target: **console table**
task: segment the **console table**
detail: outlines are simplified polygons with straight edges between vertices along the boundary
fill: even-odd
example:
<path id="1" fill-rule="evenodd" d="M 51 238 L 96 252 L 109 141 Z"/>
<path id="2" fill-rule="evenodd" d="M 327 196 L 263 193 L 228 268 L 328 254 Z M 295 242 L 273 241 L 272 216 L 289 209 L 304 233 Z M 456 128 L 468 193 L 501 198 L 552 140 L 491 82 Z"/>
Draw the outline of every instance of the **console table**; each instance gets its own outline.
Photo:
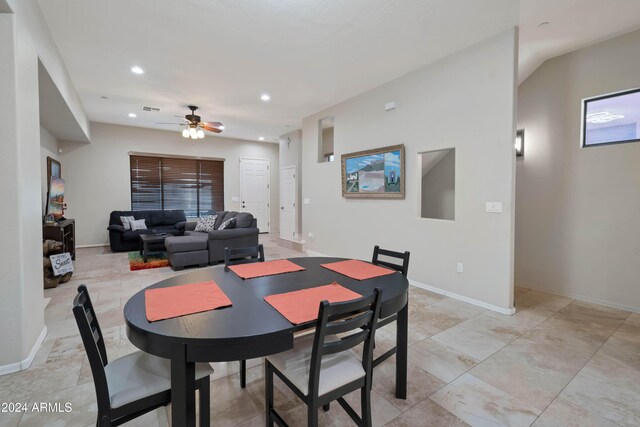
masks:
<path id="1" fill-rule="evenodd" d="M 62 221 L 48 224 L 47 223 L 43 224 L 43 239 L 48 239 L 58 241 L 63 243 L 63 252 L 67 252 L 70 253 L 72 259 L 75 260 L 75 220 L 71 219 L 66 219 Z"/>

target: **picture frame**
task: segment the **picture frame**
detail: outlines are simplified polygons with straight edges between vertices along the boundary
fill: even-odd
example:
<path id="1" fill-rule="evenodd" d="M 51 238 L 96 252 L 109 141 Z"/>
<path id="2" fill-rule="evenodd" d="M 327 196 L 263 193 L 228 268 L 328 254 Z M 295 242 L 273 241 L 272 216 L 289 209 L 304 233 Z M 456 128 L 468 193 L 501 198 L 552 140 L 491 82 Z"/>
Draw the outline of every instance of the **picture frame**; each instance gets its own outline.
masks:
<path id="1" fill-rule="evenodd" d="M 345 154 L 341 155 L 342 195 L 345 198 L 386 199 L 405 199 L 405 145 L 400 144 Z"/>
<path id="2" fill-rule="evenodd" d="M 61 166 L 60 162 L 50 157 L 47 157 L 47 189 L 50 188 L 51 181 L 51 177 L 61 178 Z"/>

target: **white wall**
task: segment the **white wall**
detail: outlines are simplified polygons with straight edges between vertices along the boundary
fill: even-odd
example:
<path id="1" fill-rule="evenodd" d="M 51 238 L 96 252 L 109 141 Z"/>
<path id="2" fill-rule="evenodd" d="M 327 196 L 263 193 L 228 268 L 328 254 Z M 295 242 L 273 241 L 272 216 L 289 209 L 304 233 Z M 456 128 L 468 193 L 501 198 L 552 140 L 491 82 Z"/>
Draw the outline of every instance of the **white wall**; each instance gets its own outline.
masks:
<path id="1" fill-rule="evenodd" d="M 526 286 L 640 311 L 640 228 L 637 223 L 640 210 L 640 142 L 580 149 L 580 127 L 581 99 L 640 86 L 640 30 L 547 61 L 519 86 L 518 128 L 525 129 L 525 155 L 517 164 L 516 249 L 516 282 Z"/>
<path id="2" fill-rule="evenodd" d="M 51 157 L 55 160 L 60 161 L 58 150 L 59 148 L 58 142 L 54 136 L 43 127 L 41 125 L 40 130 L 40 153 L 41 189 L 42 213 L 43 217 L 46 212 L 46 200 L 48 189 L 48 178 L 47 157 Z"/>
<path id="3" fill-rule="evenodd" d="M 297 194 L 296 211 L 296 220 L 295 231 L 297 236 L 301 235 L 302 213 L 302 175 L 301 171 L 302 165 L 302 131 L 299 129 L 283 135 L 279 137 L 279 156 L 280 168 L 295 166 L 296 170 L 296 190 Z"/>
<path id="4" fill-rule="evenodd" d="M 332 255 L 369 259 L 375 243 L 390 249 L 411 251 L 410 279 L 482 302 L 507 312 L 513 307 L 513 211 L 515 78 L 517 59 L 517 29 L 512 29 L 451 56 L 307 118 L 303 122 L 303 198 L 311 198 L 311 205 L 303 205 L 303 231 L 314 235 L 313 241 L 307 240 L 309 250 Z M 378 200 L 344 199 L 341 195 L 341 154 L 396 144 L 406 144 L 406 200 Z M 419 219 L 419 184 L 421 172 L 416 166 L 418 153 L 452 147 L 456 148 L 456 221 Z M 335 115 L 335 163 L 317 163 L 318 119 Z M 503 214 L 488 214 L 484 212 L 486 201 L 502 201 L 504 210 Z M 399 102 L 399 109 L 384 112 L 384 103 L 392 100 Z M 464 262 L 464 274 L 456 273 L 456 262 Z"/>
<path id="5" fill-rule="evenodd" d="M 6 217 L 12 219 L 0 225 L 0 233 L 4 242 L 12 242 L 0 246 L 0 268 L 2 275 L 0 282 L 0 342 L 11 344 L 0 347 L 0 373 L 23 369 L 29 366 L 40 341 L 45 335 L 42 266 L 42 232 L 41 169 L 38 78 L 38 58 L 45 65 L 80 122 L 86 117 L 58 50 L 43 18 L 36 0 L 22 0 L 11 5 L 15 13 L 0 14 L 0 111 L 0 155 L 0 192 Z"/>
<path id="6" fill-rule="evenodd" d="M 256 142 L 209 136 L 202 140 L 194 141 L 183 138 L 178 131 L 166 131 L 97 123 L 91 123 L 92 144 L 82 144 L 61 142 L 63 153 L 61 157 L 65 182 L 65 201 L 68 206 L 66 217 L 76 219 L 76 237 L 78 245 L 108 244 L 108 234 L 107 229 L 110 211 L 130 209 L 130 174 L 129 152 L 141 152 L 161 154 L 210 157 L 226 159 L 224 167 L 225 189 L 225 209 L 241 211 L 240 202 L 232 202 L 232 197 L 239 196 L 239 157 L 266 158 L 270 160 L 271 214 L 271 232 L 278 232 L 279 173 L 278 144 Z"/>

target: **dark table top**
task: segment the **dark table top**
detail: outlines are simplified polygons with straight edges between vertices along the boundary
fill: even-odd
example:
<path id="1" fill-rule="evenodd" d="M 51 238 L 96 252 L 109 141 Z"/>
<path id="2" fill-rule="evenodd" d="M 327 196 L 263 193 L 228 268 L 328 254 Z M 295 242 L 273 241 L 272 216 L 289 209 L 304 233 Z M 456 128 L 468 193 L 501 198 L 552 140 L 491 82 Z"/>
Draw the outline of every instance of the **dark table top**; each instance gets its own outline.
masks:
<path id="1" fill-rule="evenodd" d="M 186 346 L 189 359 L 196 361 L 229 361 L 264 356 L 291 348 L 293 344 L 293 333 L 309 327 L 314 324 L 293 325 L 262 299 L 265 296 L 309 288 L 336 282 L 362 295 L 371 294 L 376 287 L 383 291 L 382 318 L 399 311 L 406 304 L 408 297 L 408 280 L 399 273 L 361 281 L 349 278 L 320 266 L 320 264 L 341 261 L 341 258 L 302 257 L 289 260 L 307 269 L 303 271 L 243 280 L 231 271 L 225 272 L 223 268 L 197 270 L 161 281 L 148 288 L 158 288 L 214 280 L 231 300 L 234 306 L 151 323 L 146 320 L 144 289 L 137 293 L 126 303 L 124 311 L 127 334 L 132 343 L 144 351 L 162 357 L 170 358 L 178 346 Z"/>
<path id="2" fill-rule="evenodd" d="M 139 236 L 141 240 L 153 243 L 156 242 L 162 242 L 168 237 L 172 236 L 172 234 L 166 233 L 161 234 L 153 233 L 147 233 L 145 234 L 140 234 Z"/>

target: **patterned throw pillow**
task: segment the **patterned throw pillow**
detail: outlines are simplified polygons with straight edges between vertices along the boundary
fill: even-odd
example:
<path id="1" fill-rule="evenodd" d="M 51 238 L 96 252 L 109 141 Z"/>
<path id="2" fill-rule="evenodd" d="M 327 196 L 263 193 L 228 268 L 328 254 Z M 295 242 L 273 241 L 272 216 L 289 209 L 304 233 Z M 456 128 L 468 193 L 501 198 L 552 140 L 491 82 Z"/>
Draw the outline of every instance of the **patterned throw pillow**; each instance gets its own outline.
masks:
<path id="1" fill-rule="evenodd" d="M 235 227 L 236 218 L 234 217 L 223 222 L 218 229 L 219 230 L 236 228 Z"/>
<path id="2" fill-rule="evenodd" d="M 212 231 L 215 229 L 214 226 L 217 218 L 217 214 L 212 216 L 207 216 L 199 218 L 196 225 L 195 230 L 195 231 L 206 232 Z"/>
<path id="3" fill-rule="evenodd" d="M 121 216 L 120 219 L 125 231 L 130 230 L 131 230 L 131 226 L 130 223 L 136 219 L 132 216 Z"/>
<path id="4" fill-rule="evenodd" d="M 145 230 L 147 229 L 146 224 L 144 219 L 139 219 L 141 220 L 136 220 L 130 221 L 131 230 L 134 231 L 141 230 Z"/>

